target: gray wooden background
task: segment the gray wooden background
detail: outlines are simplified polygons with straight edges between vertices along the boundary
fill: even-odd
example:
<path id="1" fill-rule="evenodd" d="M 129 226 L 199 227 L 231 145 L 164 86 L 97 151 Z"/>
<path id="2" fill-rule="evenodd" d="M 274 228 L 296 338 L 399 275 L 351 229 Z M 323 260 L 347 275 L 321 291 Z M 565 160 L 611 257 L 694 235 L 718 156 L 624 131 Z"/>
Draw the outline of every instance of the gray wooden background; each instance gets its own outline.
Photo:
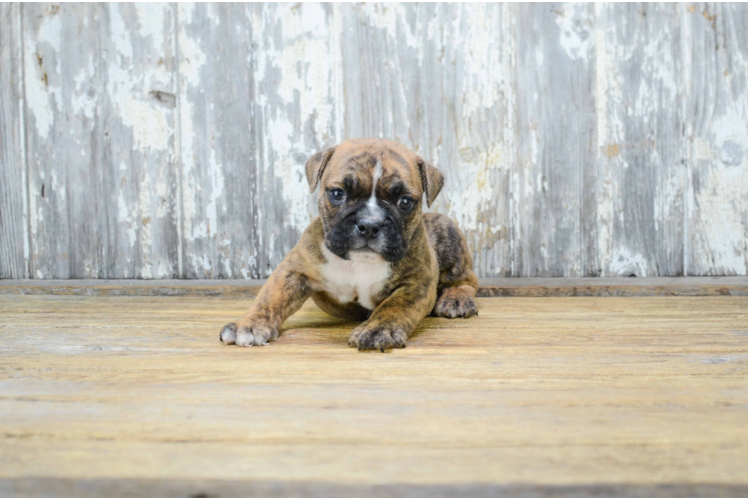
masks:
<path id="1" fill-rule="evenodd" d="M 737 4 L 363 4 L 60 4 L 0 4 L 0 278 L 265 278 L 294 244 L 317 210 L 302 171 L 308 155 L 349 137 L 376 136 L 398 140 L 434 162 L 445 174 L 448 183 L 432 209 L 454 217 L 466 233 L 480 276 L 623 276 L 746 275 L 748 258 L 748 6 Z"/>

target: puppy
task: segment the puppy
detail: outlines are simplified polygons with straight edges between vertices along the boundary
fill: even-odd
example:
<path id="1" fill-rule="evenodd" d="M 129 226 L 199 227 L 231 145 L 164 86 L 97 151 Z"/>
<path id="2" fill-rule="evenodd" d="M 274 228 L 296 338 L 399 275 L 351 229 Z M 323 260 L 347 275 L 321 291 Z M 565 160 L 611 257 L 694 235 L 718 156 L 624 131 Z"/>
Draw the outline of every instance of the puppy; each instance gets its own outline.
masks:
<path id="1" fill-rule="evenodd" d="M 454 221 L 443 215 L 422 213 L 422 197 L 429 207 L 443 186 L 443 176 L 433 165 L 398 143 L 379 139 L 355 139 L 312 155 L 306 164 L 306 174 L 312 194 L 319 183 L 319 215 L 304 232 L 299 242 L 271 275 L 246 314 L 223 328 L 219 336 L 222 342 L 239 346 L 260 346 L 277 339 L 282 323 L 301 307 L 310 295 L 321 309 L 334 316 L 363 322 L 350 335 L 348 344 L 360 350 L 402 348 L 418 323 L 429 314 L 450 318 L 474 316 L 478 310 L 474 300 L 478 284 L 465 239 Z"/>

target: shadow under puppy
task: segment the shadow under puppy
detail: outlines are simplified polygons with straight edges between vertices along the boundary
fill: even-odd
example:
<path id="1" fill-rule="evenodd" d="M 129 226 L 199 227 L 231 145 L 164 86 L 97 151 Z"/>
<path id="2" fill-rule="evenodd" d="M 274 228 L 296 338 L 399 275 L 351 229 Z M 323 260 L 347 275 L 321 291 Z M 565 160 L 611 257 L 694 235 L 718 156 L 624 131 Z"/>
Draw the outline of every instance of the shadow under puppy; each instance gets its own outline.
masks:
<path id="1" fill-rule="evenodd" d="M 469 317 L 478 313 L 474 299 L 478 284 L 465 239 L 454 221 L 442 214 L 422 214 L 422 197 L 429 207 L 443 186 L 443 176 L 435 167 L 402 145 L 383 139 L 358 139 L 347 141 L 311 156 L 306 165 L 306 175 L 312 192 L 321 184 L 318 197 L 319 215 L 304 232 L 299 242 L 271 275 L 246 314 L 221 330 L 220 339 L 225 343 L 241 346 L 264 345 L 277 338 L 282 323 L 302 306 L 310 295 L 321 309 L 334 316 L 364 322 L 350 334 L 349 345 L 361 349 L 405 348 L 407 338 L 421 320 L 430 313 L 447 318 Z"/>

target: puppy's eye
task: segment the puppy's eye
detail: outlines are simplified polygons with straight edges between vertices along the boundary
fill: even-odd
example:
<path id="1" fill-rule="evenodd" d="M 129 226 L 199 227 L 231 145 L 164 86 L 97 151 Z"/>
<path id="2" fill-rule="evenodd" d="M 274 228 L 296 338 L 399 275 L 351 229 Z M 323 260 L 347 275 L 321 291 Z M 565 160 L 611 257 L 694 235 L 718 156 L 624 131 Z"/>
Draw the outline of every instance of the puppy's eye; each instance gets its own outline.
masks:
<path id="1" fill-rule="evenodd" d="M 412 209 L 414 205 L 414 200 L 408 197 L 404 197 L 399 199 L 397 205 L 400 209 L 404 211 L 408 211 Z"/>
<path id="2" fill-rule="evenodd" d="M 333 189 L 329 191 L 328 196 L 329 194 L 329 199 L 334 203 L 341 203 L 345 201 L 346 195 L 344 191 L 340 189 Z"/>

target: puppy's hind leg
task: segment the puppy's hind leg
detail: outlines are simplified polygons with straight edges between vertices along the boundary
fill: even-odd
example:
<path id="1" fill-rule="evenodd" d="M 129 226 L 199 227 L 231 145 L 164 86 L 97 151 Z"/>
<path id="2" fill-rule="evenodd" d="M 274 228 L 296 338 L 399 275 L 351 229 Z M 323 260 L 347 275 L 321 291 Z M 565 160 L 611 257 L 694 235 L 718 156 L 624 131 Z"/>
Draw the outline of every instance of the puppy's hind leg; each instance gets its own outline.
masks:
<path id="1" fill-rule="evenodd" d="M 432 315 L 448 318 L 467 318 L 478 314 L 478 307 L 474 300 L 477 291 L 475 287 L 466 284 L 458 286 L 451 286 L 443 288 L 437 300 Z"/>
<path id="2" fill-rule="evenodd" d="M 467 318 L 478 314 L 478 308 L 474 299 L 477 293 L 478 283 L 477 277 L 472 268 L 472 259 L 464 236 L 453 220 L 443 215 L 435 214 L 427 214 L 424 218 L 431 243 L 437 254 L 439 263 L 439 278 L 437 292 L 437 299 L 432 314 L 436 316 L 451 318 Z"/>

